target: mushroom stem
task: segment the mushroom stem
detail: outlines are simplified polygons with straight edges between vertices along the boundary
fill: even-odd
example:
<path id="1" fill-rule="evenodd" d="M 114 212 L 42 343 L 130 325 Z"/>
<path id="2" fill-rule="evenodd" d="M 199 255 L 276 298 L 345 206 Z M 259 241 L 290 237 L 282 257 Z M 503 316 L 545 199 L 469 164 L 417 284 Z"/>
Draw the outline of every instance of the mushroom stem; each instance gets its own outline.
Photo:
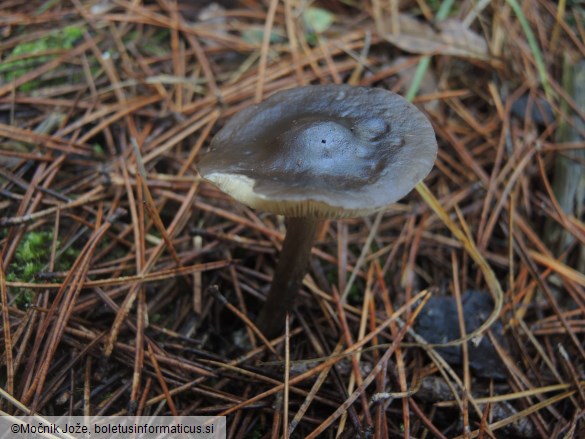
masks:
<path id="1" fill-rule="evenodd" d="M 312 246 L 314 242 L 317 228 L 321 221 L 316 218 L 287 218 L 287 230 L 280 257 L 269 293 L 257 321 L 257 326 L 269 339 L 281 334 L 284 327 L 286 313 L 291 311 L 307 270 Z"/>

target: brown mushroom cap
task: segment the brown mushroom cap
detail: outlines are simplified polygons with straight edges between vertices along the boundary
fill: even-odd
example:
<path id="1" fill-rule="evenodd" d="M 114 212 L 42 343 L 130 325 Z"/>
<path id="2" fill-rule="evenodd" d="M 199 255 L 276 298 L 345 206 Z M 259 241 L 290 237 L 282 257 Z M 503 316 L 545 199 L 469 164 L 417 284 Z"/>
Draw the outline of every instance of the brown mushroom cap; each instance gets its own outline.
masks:
<path id="1" fill-rule="evenodd" d="M 387 90 L 346 85 L 318 85 L 301 87 L 278 92 L 260 104 L 251 106 L 235 115 L 215 136 L 208 152 L 199 163 L 199 170 L 203 177 L 237 200 L 253 208 L 294 217 L 330 218 L 360 216 L 380 210 L 403 197 L 430 172 L 436 158 L 437 146 L 432 125 L 417 108 L 398 95 Z"/>

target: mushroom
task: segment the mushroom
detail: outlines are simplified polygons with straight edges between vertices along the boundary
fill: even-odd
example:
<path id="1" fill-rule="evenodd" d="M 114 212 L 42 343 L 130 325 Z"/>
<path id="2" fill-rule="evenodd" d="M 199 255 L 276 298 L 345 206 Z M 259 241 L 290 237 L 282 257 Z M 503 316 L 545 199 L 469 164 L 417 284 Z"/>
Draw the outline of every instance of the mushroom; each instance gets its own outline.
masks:
<path id="1" fill-rule="evenodd" d="M 345 218 L 367 215 L 383 209 L 403 197 L 430 172 L 436 158 L 437 146 L 432 125 L 419 110 L 399 95 L 383 89 L 340 85 L 316 85 L 290 89 L 276 93 L 260 104 L 251 106 L 236 114 L 213 138 L 208 153 L 198 162 L 201 176 L 235 199 L 253 208 L 283 215 L 287 218 L 287 231 L 271 288 L 257 321 L 258 327 L 269 337 L 277 336 L 283 330 L 286 313 L 291 310 L 307 269 L 310 254 L 319 222 L 325 218 Z"/>

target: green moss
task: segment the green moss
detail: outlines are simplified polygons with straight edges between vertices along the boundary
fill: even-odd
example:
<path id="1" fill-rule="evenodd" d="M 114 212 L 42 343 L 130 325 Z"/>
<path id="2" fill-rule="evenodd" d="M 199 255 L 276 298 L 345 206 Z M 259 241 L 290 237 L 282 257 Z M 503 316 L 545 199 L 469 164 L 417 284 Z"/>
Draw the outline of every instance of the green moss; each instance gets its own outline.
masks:
<path id="1" fill-rule="evenodd" d="M 83 34 L 83 28 L 73 25 L 52 31 L 37 40 L 22 43 L 16 46 L 0 66 L 0 78 L 1 82 L 9 82 L 19 78 L 33 69 L 40 64 L 54 59 L 57 55 L 39 55 L 45 52 L 53 50 L 68 50 L 73 48 L 75 43 Z M 27 91 L 33 89 L 38 86 L 39 81 L 32 81 L 19 87 L 23 91 Z M 26 55 L 27 59 L 15 59 Z"/>
<path id="2" fill-rule="evenodd" d="M 170 40 L 170 31 L 167 29 L 162 29 L 157 31 L 154 35 L 143 44 L 141 46 L 141 50 L 146 54 L 152 56 L 164 56 L 170 52 L 170 49 L 168 48 L 168 44 Z"/>
<path id="3" fill-rule="evenodd" d="M 28 282 L 32 281 L 35 273 L 39 271 L 43 265 L 47 263 L 50 252 L 52 241 L 52 237 L 50 232 L 34 231 L 26 234 L 17 249 L 13 266 L 16 270 L 20 270 L 20 274 L 21 280 Z"/>
<path id="4" fill-rule="evenodd" d="M 101 157 L 105 156 L 105 151 L 102 145 L 98 143 L 94 143 L 93 146 L 93 150 L 95 155 Z"/>
<path id="5" fill-rule="evenodd" d="M 45 231 L 32 231 L 25 234 L 18 247 L 13 260 L 9 268 L 6 276 L 8 281 L 34 283 L 38 282 L 37 277 L 38 273 L 45 271 L 50 259 L 53 237 L 51 232 Z M 15 304 L 21 308 L 25 308 L 33 303 L 35 298 L 35 291 L 25 288 L 17 288 L 10 291 L 15 297 Z M 56 261 L 55 268 L 58 271 L 65 271 L 69 269 L 78 255 L 78 251 L 72 248 L 67 248 Z M 59 249 L 60 244 L 58 240 L 57 247 Z"/>
<path id="6" fill-rule="evenodd" d="M 25 309 L 31 306 L 34 302 L 37 294 L 33 290 L 29 289 L 20 288 L 18 289 L 14 303 L 18 309 Z"/>

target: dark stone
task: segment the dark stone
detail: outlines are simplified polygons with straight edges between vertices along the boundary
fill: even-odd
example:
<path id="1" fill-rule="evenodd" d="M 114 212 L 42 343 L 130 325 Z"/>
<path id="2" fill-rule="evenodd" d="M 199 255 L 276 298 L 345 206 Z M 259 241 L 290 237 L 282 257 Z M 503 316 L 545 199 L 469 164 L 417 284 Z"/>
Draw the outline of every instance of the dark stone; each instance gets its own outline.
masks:
<path id="1" fill-rule="evenodd" d="M 552 109 L 549 103 L 544 99 L 533 100 L 530 103 L 531 112 L 530 117 L 537 125 L 546 126 L 554 121 L 555 117 Z M 511 108 L 511 114 L 523 120 L 525 118 L 527 109 L 529 104 L 529 95 L 523 95 L 513 102 Z"/>
<path id="2" fill-rule="evenodd" d="M 430 343 L 443 343 L 460 338 L 460 333 L 456 302 L 454 297 L 438 297 L 433 295 L 421 312 L 415 326 L 417 333 Z M 506 369 L 486 333 L 477 347 L 472 342 L 468 342 L 469 362 L 470 367 L 477 377 L 500 379 L 506 379 Z M 489 293 L 469 290 L 462 295 L 462 300 L 465 329 L 468 334 L 477 329 L 489 316 L 493 309 L 493 301 Z M 461 365 L 463 361 L 461 345 L 451 347 L 437 348 L 437 352 L 451 365 Z M 507 343 L 503 335 L 503 328 L 500 321 L 496 321 L 490 328 L 499 345 L 507 349 Z"/>

